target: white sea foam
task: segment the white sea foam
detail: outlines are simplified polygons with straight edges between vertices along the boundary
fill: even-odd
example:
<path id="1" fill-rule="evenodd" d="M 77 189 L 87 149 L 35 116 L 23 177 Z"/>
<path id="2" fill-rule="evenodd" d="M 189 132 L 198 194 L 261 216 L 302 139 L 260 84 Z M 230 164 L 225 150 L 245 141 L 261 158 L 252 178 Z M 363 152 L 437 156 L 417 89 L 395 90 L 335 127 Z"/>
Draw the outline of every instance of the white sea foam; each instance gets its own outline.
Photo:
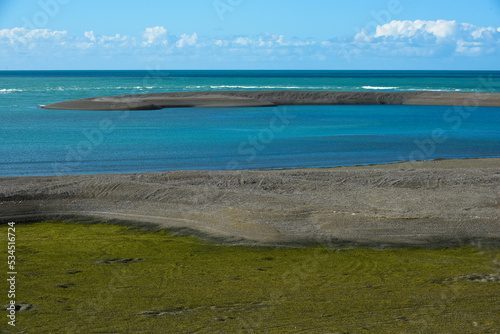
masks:
<path id="1" fill-rule="evenodd" d="M 243 89 L 284 89 L 282 90 L 288 89 L 292 89 L 315 90 L 332 90 L 342 88 L 342 87 L 315 86 L 281 86 L 259 85 L 252 86 L 248 85 L 208 85 L 204 86 L 200 85 L 191 85 L 184 88 L 187 89 Z"/>
<path id="2" fill-rule="evenodd" d="M 363 89 L 378 90 L 386 90 L 393 89 L 397 89 L 400 87 L 392 87 L 376 86 L 362 86 Z"/>
<path id="3" fill-rule="evenodd" d="M 160 88 L 162 87 L 144 86 L 125 87 L 121 86 L 111 87 L 107 86 L 97 87 L 63 87 L 59 86 L 61 87 L 52 87 L 43 89 L 40 91 L 81 91 L 104 90 L 142 90 Z M 3 93 L 13 91 L 24 91 L 22 90 L 1 90 L 0 88 L 0 93 Z M 35 88 L 33 91 L 37 91 Z"/>
<path id="4" fill-rule="evenodd" d="M 218 86 L 211 86 L 209 87 L 213 89 L 226 88 L 232 88 L 251 89 L 299 89 L 304 87 L 294 86 L 254 86 L 234 85 L 220 85 Z"/>
<path id="5" fill-rule="evenodd" d="M 120 89 L 134 89 L 141 90 L 148 89 L 152 89 L 155 87 L 151 86 L 137 86 L 135 87 L 130 88 L 124 87 L 117 87 Z"/>
<path id="6" fill-rule="evenodd" d="M 442 89 L 424 88 L 415 88 L 413 89 L 406 89 L 409 91 L 422 91 L 441 92 L 469 92 L 467 91 L 473 92 L 478 90 L 473 90 L 455 89 Z"/>
<path id="7" fill-rule="evenodd" d="M 8 94 L 14 92 L 21 92 L 24 90 L 18 89 L 0 89 L 0 94 Z"/>

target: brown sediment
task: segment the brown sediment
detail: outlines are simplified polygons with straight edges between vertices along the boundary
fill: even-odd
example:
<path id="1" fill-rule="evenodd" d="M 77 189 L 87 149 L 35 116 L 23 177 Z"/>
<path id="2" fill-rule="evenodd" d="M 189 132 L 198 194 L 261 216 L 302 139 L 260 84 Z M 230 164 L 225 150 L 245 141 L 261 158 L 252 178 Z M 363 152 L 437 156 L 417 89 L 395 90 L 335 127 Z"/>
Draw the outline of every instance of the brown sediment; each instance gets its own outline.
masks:
<path id="1" fill-rule="evenodd" d="M 0 222 L 26 222 L 50 219 L 113 222 L 169 229 L 187 229 L 231 243 L 247 243 L 260 245 L 347 242 L 369 245 L 445 246 L 473 242 L 500 245 L 500 159 L 470 159 L 337 168 L 258 171 L 181 171 L 158 173 L 0 178 Z"/>
<path id="2" fill-rule="evenodd" d="M 286 105 L 431 105 L 454 106 L 483 106 L 496 107 L 500 106 L 500 93 L 456 92 L 413 91 L 395 92 L 379 92 L 359 91 L 355 92 L 339 91 L 289 91 L 204 91 L 144 94 L 98 97 L 67 101 L 41 106 L 45 109 L 88 110 L 151 110 L 169 108 L 207 107 L 260 107 Z"/>

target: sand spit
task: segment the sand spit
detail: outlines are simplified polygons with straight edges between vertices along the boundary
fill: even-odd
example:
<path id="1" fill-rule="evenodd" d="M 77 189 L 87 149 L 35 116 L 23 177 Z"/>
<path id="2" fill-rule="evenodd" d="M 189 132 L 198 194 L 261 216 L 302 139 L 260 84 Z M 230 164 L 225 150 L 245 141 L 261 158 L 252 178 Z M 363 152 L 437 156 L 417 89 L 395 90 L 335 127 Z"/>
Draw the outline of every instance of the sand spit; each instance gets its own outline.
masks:
<path id="1" fill-rule="evenodd" d="M 152 110 L 168 108 L 195 107 L 259 107 L 285 105 L 418 105 L 467 106 L 489 106 L 500 107 L 500 93 L 450 92 L 435 92 L 429 91 L 407 92 L 372 92 L 362 91 L 354 92 L 332 91 L 199 91 L 195 92 L 186 92 L 142 94 L 100 97 L 81 99 L 56 103 L 41 107 L 47 109 L 82 110 Z"/>
<path id="2" fill-rule="evenodd" d="M 478 242 L 500 246 L 500 159 L 471 159 L 338 168 L 259 171 L 182 171 L 158 173 L 0 178 L 0 222 L 24 222 L 51 219 L 123 223 L 164 229 L 191 231 L 229 243 L 259 244 L 350 243 L 377 245 L 446 246 Z"/>

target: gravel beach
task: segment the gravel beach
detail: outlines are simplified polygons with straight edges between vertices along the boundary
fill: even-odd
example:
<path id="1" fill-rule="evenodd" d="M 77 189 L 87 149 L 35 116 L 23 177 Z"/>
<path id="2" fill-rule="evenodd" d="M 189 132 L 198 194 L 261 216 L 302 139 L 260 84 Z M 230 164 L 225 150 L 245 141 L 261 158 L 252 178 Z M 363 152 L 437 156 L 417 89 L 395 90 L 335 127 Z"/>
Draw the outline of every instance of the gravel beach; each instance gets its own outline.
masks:
<path id="1" fill-rule="evenodd" d="M 158 173 L 23 177 L 0 178 L 0 221 L 33 222 L 50 219 L 89 222 L 106 222 L 173 230 L 230 244 L 273 245 L 293 245 L 323 243 L 344 244 L 438 247 L 468 244 L 472 242 L 500 245 L 500 158 L 486 159 L 448 160 L 337 168 L 253 171 L 182 171 Z"/>
<path id="2" fill-rule="evenodd" d="M 151 110 L 168 108 L 205 107 L 264 107 L 284 105 L 426 105 L 486 107 L 500 106 L 500 93 L 458 92 L 413 91 L 391 92 L 381 92 L 359 91 L 355 92 L 341 91 L 288 91 L 204 91 L 142 94 L 98 97 L 67 101 L 41 106 L 45 109 L 83 110 Z"/>

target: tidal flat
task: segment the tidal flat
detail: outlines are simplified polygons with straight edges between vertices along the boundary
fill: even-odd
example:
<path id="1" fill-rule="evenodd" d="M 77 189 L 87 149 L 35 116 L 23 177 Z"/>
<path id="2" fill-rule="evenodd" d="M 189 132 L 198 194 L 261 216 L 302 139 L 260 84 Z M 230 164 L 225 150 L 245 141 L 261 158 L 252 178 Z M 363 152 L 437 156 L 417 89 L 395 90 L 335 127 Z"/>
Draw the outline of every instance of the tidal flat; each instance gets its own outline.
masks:
<path id="1" fill-rule="evenodd" d="M 165 231 L 146 231 L 137 227 L 103 224 L 85 224 L 48 221 L 32 224 L 16 224 L 17 242 L 16 247 L 18 277 L 16 302 L 32 304 L 33 308 L 25 312 L 18 312 L 16 328 L 1 327 L 10 333 L 498 333 L 500 326 L 500 285 L 499 281 L 500 251 L 497 247 L 487 247 L 476 244 L 470 246 L 428 249 L 407 247 L 401 248 L 335 247 L 327 244 L 305 247 L 256 247 L 223 245 Z"/>

